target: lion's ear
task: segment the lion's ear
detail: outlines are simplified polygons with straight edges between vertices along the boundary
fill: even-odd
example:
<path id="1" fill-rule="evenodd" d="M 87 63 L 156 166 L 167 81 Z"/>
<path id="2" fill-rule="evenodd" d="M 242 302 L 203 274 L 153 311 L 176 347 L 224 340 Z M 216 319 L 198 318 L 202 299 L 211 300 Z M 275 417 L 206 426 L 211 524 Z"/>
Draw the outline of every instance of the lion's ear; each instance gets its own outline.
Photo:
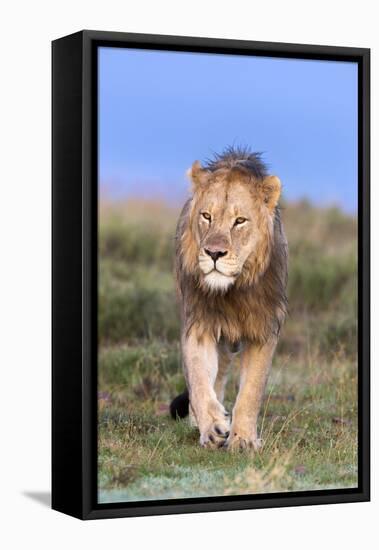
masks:
<path id="1" fill-rule="evenodd" d="M 264 202 L 270 210 L 274 210 L 278 203 L 281 191 L 281 184 L 280 179 L 276 176 L 269 176 L 265 178 L 261 184 L 261 191 Z"/>
<path id="2" fill-rule="evenodd" d="M 198 189 L 206 184 L 209 172 L 202 167 L 199 161 L 195 161 L 190 169 L 188 169 L 187 174 L 188 178 L 189 178 L 193 185 L 193 190 L 194 192 Z"/>

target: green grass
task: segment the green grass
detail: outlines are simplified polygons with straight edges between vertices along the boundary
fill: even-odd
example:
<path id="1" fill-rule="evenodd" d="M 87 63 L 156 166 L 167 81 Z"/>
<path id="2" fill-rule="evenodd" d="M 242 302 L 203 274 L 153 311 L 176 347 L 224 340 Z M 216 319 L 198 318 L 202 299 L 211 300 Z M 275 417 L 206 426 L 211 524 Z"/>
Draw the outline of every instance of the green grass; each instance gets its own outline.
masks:
<path id="1" fill-rule="evenodd" d="M 174 227 L 177 213 L 161 205 L 144 203 L 139 205 L 106 205 L 101 212 L 100 226 L 99 353 L 99 496 L 101 502 L 194 497 L 218 495 L 308 490 L 357 486 L 357 478 L 356 243 L 356 220 L 335 209 L 316 209 L 307 204 L 285 205 L 283 215 L 290 246 L 289 298 L 290 315 L 285 325 L 268 384 L 260 422 L 263 447 L 259 453 L 232 453 L 202 449 L 198 444 L 199 434 L 184 421 L 175 422 L 168 416 L 169 401 L 184 388 L 178 341 L 179 327 L 172 273 L 172 255 Z M 231 410 L 237 390 L 239 365 L 236 360 L 227 388 L 226 405 Z"/>
<path id="2" fill-rule="evenodd" d="M 283 356 L 276 357 L 264 403 L 260 428 L 264 444 L 263 449 L 257 454 L 205 450 L 199 447 L 197 430 L 190 427 L 186 421 L 175 422 L 169 418 L 167 408 L 170 397 L 183 387 L 177 347 L 173 345 L 144 348 L 123 347 L 102 351 L 100 365 L 102 394 L 99 403 L 99 444 L 100 499 L 104 502 L 116 499 L 132 500 L 283 491 L 355 486 L 357 482 L 356 458 L 356 364 L 340 354 L 330 361 L 323 361 L 317 356 L 310 356 L 306 363 Z M 238 367 L 236 364 L 228 388 L 226 403 L 230 408 L 236 390 Z"/>

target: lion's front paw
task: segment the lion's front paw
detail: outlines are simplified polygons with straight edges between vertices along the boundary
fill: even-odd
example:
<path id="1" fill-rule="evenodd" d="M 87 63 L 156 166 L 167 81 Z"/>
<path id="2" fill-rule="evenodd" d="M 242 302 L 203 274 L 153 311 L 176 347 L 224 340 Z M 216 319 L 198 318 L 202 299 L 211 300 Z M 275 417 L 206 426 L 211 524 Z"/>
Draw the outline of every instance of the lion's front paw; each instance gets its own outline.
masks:
<path id="1" fill-rule="evenodd" d="M 200 439 L 200 446 L 208 448 L 214 448 L 212 449 L 223 447 L 230 432 L 229 433 L 230 427 L 227 419 L 218 421 L 212 423 L 210 427 L 201 434 Z"/>
<path id="2" fill-rule="evenodd" d="M 238 432 L 232 431 L 232 432 L 227 439 L 224 444 L 227 450 L 234 452 L 239 451 L 252 450 L 257 451 L 261 448 L 262 444 L 261 439 L 244 435 L 239 435 Z"/>

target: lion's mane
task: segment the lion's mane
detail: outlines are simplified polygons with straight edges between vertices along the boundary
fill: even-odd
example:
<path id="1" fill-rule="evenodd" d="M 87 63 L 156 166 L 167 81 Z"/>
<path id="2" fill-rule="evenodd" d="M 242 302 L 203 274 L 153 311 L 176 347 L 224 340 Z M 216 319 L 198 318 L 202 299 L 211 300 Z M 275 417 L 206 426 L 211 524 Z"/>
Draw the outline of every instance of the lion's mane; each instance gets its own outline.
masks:
<path id="1" fill-rule="evenodd" d="M 211 293 L 201 284 L 198 263 L 198 245 L 194 237 L 193 222 L 191 215 L 193 202 L 196 198 L 196 194 L 186 202 L 179 218 L 176 235 L 176 280 L 182 318 L 186 332 L 194 327 L 199 337 L 206 332 L 212 332 L 217 342 L 222 337 L 232 344 L 241 341 L 252 341 L 264 344 L 273 334 L 278 335 L 287 311 L 287 303 L 286 292 L 288 249 L 281 222 L 280 209 L 276 206 L 273 222 L 273 231 L 262 236 L 262 246 L 245 262 L 243 270 L 233 286 L 225 293 Z M 230 148 L 207 163 L 206 169 L 213 172 L 219 169 L 237 171 L 249 176 L 254 183 L 267 176 L 267 170 L 259 154 L 239 149 Z"/>

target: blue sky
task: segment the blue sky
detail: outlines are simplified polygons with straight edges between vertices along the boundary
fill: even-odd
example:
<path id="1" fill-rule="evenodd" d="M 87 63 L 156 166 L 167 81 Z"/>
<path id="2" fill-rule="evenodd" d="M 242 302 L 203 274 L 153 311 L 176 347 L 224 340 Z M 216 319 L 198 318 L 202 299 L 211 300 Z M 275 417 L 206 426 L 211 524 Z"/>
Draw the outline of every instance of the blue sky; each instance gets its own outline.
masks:
<path id="1" fill-rule="evenodd" d="M 99 176 L 101 193 L 115 197 L 146 197 L 163 198 L 179 204 L 187 194 L 189 185 L 184 173 L 195 159 L 203 160 L 229 145 L 248 145 L 255 151 L 262 151 L 272 173 L 278 175 L 283 183 L 283 194 L 289 200 L 304 198 L 321 205 L 337 204 L 349 212 L 356 212 L 357 205 L 357 64 L 344 62 L 301 60 L 170 52 L 101 47 L 99 51 Z"/>

